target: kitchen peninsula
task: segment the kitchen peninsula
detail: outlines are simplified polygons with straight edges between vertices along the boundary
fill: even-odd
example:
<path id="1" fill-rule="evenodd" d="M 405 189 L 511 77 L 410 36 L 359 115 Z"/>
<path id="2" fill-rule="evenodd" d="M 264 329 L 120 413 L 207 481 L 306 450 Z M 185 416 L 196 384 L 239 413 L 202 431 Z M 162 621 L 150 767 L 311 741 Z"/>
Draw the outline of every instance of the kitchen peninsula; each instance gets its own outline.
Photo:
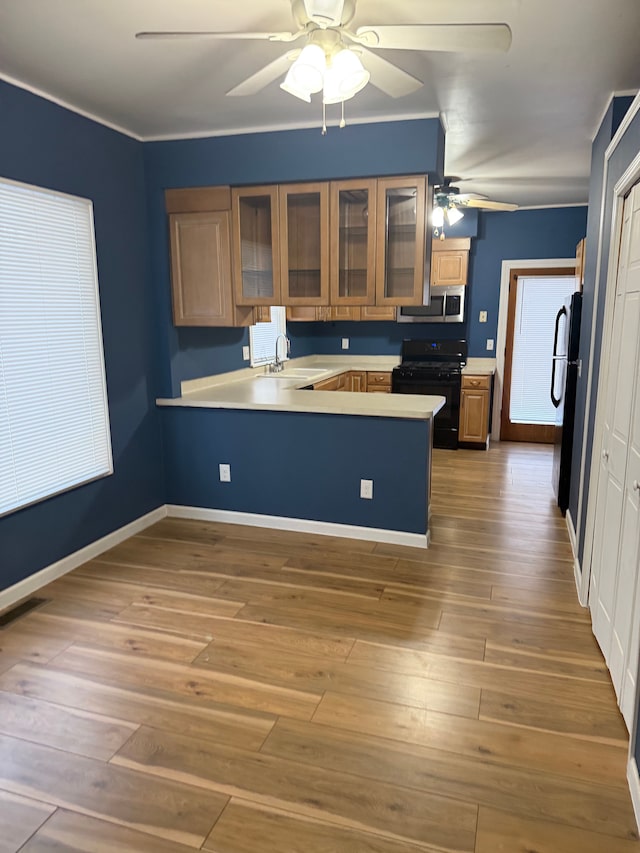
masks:
<path id="1" fill-rule="evenodd" d="M 443 397 L 310 390 L 316 383 L 348 371 L 389 372 L 398 361 L 390 357 L 312 356 L 287 362 L 283 373 L 270 375 L 251 368 L 182 383 L 181 397 L 158 399 L 164 430 L 169 505 L 171 514 L 347 536 L 427 547 L 433 417 L 444 403 Z M 373 499 L 361 498 L 361 480 L 373 480 Z M 231 481 L 220 481 L 220 465 L 230 465 Z"/>

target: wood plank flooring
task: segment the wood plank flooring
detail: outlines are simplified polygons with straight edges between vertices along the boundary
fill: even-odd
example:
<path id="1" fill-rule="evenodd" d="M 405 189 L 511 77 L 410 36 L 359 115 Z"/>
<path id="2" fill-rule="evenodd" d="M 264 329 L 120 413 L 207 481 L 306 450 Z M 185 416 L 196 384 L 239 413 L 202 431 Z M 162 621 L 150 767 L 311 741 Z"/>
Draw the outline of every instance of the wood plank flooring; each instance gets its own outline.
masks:
<path id="1" fill-rule="evenodd" d="M 640 853 L 640 846 L 626 782 L 628 737 L 587 614 L 577 603 L 566 526 L 553 502 L 550 485 L 551 451 L 547 446 L 503 443 L 484 451 L 434 451 L 432 547 L 428 550 L 238 526 L 166 519 L 41 590 L 49 602 L 0 631 L 0 853 L 59 851 L 174 853 L 196 849 L 218 853 Z"/>

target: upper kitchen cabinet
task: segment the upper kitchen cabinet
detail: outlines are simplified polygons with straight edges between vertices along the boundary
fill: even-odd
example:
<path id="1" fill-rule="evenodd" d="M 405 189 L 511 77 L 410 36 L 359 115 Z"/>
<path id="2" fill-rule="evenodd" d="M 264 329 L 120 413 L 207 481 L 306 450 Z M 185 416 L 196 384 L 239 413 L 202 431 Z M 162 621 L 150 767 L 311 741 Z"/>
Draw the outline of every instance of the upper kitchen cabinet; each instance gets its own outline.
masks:
<path id="1" fill-rule="evenodd" d="M 426 178 L 422 176 L 407 178 L 378 178 L 377 186 L 376 305 L 422 305 L 425 286 L 426 244 L 426 205 L 427 191 Z"/>
<path id="2" fill-rule="evenodd" d="M 432 245 L 431 270 L 431 285 L 435 287 L 449 285 L 466 285 L 468 277 L 468 263 L 470 247 L 470 238 L 452 238 L 441 240 L 434 239 Z"/>
<path id="3" fill-rule="evenodd" d="M 319 183 L 279 185 L 280 236 L 282 291 L 282 302 L 286 305 L 329 305 L 329 183 Z"/>
<path id="4" fill-rule="evenodd" d="M 376 180 L 350 180 L 331 182 L 330 189 L 330 299 L 332 306 L 351 306 L 374 305 L 375 299 Z"/>
<path id="5" fill-rule="evenodd" d="M 264 186 L 247 188 L 233 188 L 232 194 L 233 250 L 235 292 L 236 304 L 245 306 L 282 304 L 280 288 L 280 266 L 278 216 L 278 186 Z"/>
<path id="6" fill-rule="evenodd" d="M 166 207 L 169 219 L 172 294 L 174 326 L 239 326 L 251 324 L 253 313 L 251 308 L 242 309 L 235 307 L 231 275 L 230 192 L 228 187 L 168 190 L 165 195 Z"/>

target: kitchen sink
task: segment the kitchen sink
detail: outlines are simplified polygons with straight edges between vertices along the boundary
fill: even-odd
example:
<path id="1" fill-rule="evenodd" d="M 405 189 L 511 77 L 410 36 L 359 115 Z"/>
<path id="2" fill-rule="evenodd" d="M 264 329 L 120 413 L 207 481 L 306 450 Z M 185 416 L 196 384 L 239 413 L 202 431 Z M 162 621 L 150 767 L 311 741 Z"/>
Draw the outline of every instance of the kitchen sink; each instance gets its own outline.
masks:
<path id="1" fill-rule="evenodd" d="M 313 380 L 322 374 L 327 373 L 327 369 L 293 368 L 289 369 L 285 368 L 281 373 L 267 373 L 259 374 L 257 378 L 280 380 Z"/>

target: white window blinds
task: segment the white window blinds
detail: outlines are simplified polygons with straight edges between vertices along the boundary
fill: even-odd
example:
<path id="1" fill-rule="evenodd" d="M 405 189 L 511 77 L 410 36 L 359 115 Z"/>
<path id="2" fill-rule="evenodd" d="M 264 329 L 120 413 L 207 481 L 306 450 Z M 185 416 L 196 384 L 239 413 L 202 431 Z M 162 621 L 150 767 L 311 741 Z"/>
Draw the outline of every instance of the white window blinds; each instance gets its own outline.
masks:
<path id="1" fill-rule="evenodd" d="M 516 309 L 512 362 L 512 371 L 509 420 L 514 423 L 553 425 L 555 421 L 555 410 L 550 397 L 550 386 L 555 318 L 565 298 L 575 291 L 575 277 L 534 277 L 519 276 L 517 280 Z"/>
<path id="2" fill-rule="evenodd" d="M 260 323 L 250 326 L 250 342 L 251 366 L 257 366 L 274 362 L 276 339 L 279 334 L 286 334 L 286 309 L 282 306 L 271 306 L 271 321 L 266 323 Z M 286 360 L 286 343 L 282 340 L 277 343 L 280 360 Z"/>
<path id="3" fill-rule="evenodd" d="M 89 201 L 0 178 L 0 514 L 4 514 L 113 471 L 101 331 L 92 206 Z"/>

